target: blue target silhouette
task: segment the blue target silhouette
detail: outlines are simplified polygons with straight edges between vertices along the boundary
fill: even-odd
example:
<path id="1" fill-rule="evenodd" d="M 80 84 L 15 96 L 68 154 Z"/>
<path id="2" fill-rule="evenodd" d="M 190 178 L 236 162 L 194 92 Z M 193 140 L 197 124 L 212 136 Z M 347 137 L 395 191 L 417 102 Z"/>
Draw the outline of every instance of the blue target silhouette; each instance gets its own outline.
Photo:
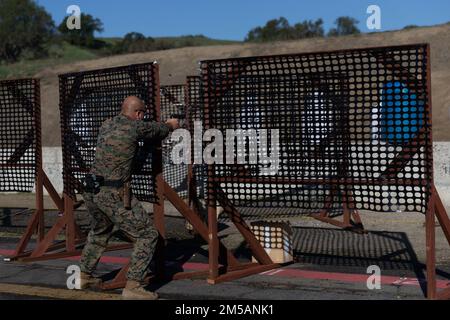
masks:
<path id="1" fill-rule="evenodd" d="M 391 144 L 405 144 L 415 137 L 424 125 L 425 118 L 424 116 L 425 102 L 417 98 L 417 95 L 410 90 L 406 84 L 397 81 L 384 83 L 381 96 L 380 121 L 380 138 Z"/>

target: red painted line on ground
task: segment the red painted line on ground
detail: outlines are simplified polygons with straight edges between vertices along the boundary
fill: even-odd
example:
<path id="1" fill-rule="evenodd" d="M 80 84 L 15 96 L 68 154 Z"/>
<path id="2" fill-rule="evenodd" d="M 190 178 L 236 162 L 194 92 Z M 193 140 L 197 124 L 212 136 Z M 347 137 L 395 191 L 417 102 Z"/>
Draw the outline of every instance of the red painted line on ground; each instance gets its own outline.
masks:
<path id="1" fill-rule="evenodd" d="M 325 280 L 340 281 L 358 283 L 365 283 L 370 275 L 366 274 L 359 274 L 339 273 L 304 270 L 286 268 L 288 269 L 279 268 L 281 269 L 272 270 L 261 273 L 261 275 L 267 276 L 284 277 L 299 278 L 315 280 Z M 395 276 L 381 276 L 381 284 L 390 285 L 396 285 L 401 286 L 405 285 L 420 286 L 420 281 L 416 278 L 402 278 Z M 183 270 L 201 271 L 208 270 L 208 264 L 204 263 L 187 262 L 182 265 Z M 125 265 L 130 259 L 125 257 L 103 256 L 100 261 L 107 264 L 118 264 Z M 446 280 L 437 280 L 437 288 L 441 289 L 450 288 L 450 281 Z M 10 256 L 14 254 L 14 250 L 2 249 L 0 247 L 0 255 L 6 256 Z M 77 261 L 81 258 L 79 256 L 64 258 L 64 260 Z M 177 262 L 167 262 L 167 265 L 177 265 Z"/>
<path id="2" fill-rule="evenodd" d="M 366 283 L 369 276 L 369 274 L 357 274 L 341 273 L 325 272 L 305 270 L 293 269 L 281 269 L 281 272 L 272 275 L 276 276 L 289 277 L 302 278 L 316 280 L 331 280 L 338 281 L 351 282 Z M 420 286 L 420 280 L 416 278 L 400 278 L 396 276 L 381 276 L 381 284 L 390 285 L 400 285 L 398 286 L 407 285 Z M 441 289 L 450 288 L 450 281 L 446 280 L 437 280 L 437 288 Z M 270 273 L 264 275 L 271 275 Z"/>
<path id="3" fill-rule="evenodd" d="M 116 264 L 123 265 L 128 264 L 129 258 L 125 257 L 109 256 L 103 256 L 100 260 L 101 263 L 110 264 Z M 208 264 L 191 262 L 187 262 L 182 265 L 183 269 L 199 271 L 208 270 Z M 11 256 L 14 254 L 14 250 L 2 249 L 0 247 L 0 255 L 7 256 Z M 73 257 L 60 258 L 63 260 L 76 261 L 80 261 L 80 256 L 71 256 Z M 167 262 L 167 265 L 179 265 L 178 263 L 174 262 Z"/>
<path id="4" fill-rule="evenodd" d="M 187 262 L 183 264 L 182 267 L 184 270 L 199 271 L 205 271 L 209 270 L 209 265 L 206 263 L 199 263 L 191 262 Z M 177 263 L 171 263 L 169 264 L 177 265 Z"/>
<path id="5" fill-rule="evenodd" d="M 107 256 L 103 256 L 100 260 L 100 262 L 104 263 L 119 264 L 125 264 L 128 262 L 129 258 L 123 257 Z M 0 249 L 0 255 L 9 256 L 15 255 L 14 254 L 14 250 L 2 249 Z M 80 258 L 80 256 L 74 256 L 70 257 L 62 258 L 64 260 L 74 261 L 78 261 Z"/>
<path id="6" fill-rule="evenodd" d="M 2 249 L 0 247 L 0 255 L 5 256 L 10 256 L 14 255 L 15 250 L 14 252 L 14 250 Z"/>
<path id="7" fill-rule="evenodd" d="M 118 264 L 123 265 L 128 264 L 129 258 L 125 257 L 109 256 L 103 256 L 100 260 L 101 263 L 110 264 Z M 199 271 L 208 270 L 208 264 L 201 263 L 187 262 L 182 265 L 183 269 Z M 0 249 L 0 255 L 7 256 L 11 256 L 14 254 L 14 250 Z M 76 261 L 80 261 L 80 256 L 74 256 L 70 257 L 62 258 L 63 260 Z M 174 262 L 168 262 L 168 265 L 178 265 L 178 263 Z"/>

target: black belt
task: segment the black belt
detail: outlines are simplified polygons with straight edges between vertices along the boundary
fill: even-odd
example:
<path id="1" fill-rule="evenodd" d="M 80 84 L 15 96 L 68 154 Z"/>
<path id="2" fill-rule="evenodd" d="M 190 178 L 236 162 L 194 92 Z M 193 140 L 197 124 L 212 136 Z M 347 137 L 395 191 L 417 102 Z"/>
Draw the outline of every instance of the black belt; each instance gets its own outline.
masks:
<path id="1" fill-rule="evenodd" d="M 100 185 L 103 186 L 117 188 L 122 188 L 124 186 L 124 182 L 121 180 L 104 180 L 102 184 Z"/>
<path id="2" fill-rule="evenodd" d="M 124 182 L 121 180 L 107 180 L 102 176 L 97 175 L 90 173 L 85 175 L 85 178 L 83 182 L 84 191 L 88 193 L 91 193 L 96 194 L 100 192 L 100 187 L 104 186 L 108 187 L 117 188 L 121 188 L 124 186 Z"/>

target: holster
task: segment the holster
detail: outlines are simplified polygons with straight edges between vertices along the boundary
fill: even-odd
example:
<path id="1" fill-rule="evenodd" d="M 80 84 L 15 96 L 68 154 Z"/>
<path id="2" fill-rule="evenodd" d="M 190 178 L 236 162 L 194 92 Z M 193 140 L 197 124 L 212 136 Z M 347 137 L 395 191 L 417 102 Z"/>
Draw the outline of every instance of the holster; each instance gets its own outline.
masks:
<path id="1" fill-rule="evenodd" d="M 94 174 L 90 173 L 86 174 L 83 180 L 83 186 L 84 192 L 89 193 L 98 194 L 100 191 L 100 187 L 103 186 L 104 182 L 104 178 L 102 176 L 98 176 Z"/>
<path id="2" fill-rule="evenodd" d="M 131 192 L 132 192 L 131 186 L 131 182 L 125 182 L 123 188 L 123 198 L 124 208 L 128 210 L 132 209 L 131 208 L 131 200 L 132 196 Z"/>

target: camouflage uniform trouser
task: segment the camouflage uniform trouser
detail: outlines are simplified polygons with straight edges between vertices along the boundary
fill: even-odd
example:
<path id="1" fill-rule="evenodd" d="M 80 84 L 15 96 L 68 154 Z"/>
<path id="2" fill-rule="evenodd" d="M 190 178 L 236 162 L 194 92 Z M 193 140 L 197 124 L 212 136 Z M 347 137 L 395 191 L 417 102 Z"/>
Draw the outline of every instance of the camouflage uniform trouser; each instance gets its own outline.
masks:
<path id="1" fill-rule="evenodd" d="M 83 194 L 86 206 L 91 216 L 92 222 L 91 229 L 88 235 L 86 247 L 84 247 L 81 259 L 81 271 L 90 274 L 95 270 L 99 260 L 106 248 L 109 240 L 113 234 L 119 230 L 123 232 L 135 241 L 129 268 L 127 274 L 127 279 L 140 282 L 144 280 L 156 246 L 159 234 L 153 225 L 149 215 L 144 209 L 141 204 L 136 198 L 132 197 L 131 204 L 131 210 L 125 209 L 119 189 L 107 187 L 101 187 L 100 192 L 96 195 L 89 193 Z"/>

